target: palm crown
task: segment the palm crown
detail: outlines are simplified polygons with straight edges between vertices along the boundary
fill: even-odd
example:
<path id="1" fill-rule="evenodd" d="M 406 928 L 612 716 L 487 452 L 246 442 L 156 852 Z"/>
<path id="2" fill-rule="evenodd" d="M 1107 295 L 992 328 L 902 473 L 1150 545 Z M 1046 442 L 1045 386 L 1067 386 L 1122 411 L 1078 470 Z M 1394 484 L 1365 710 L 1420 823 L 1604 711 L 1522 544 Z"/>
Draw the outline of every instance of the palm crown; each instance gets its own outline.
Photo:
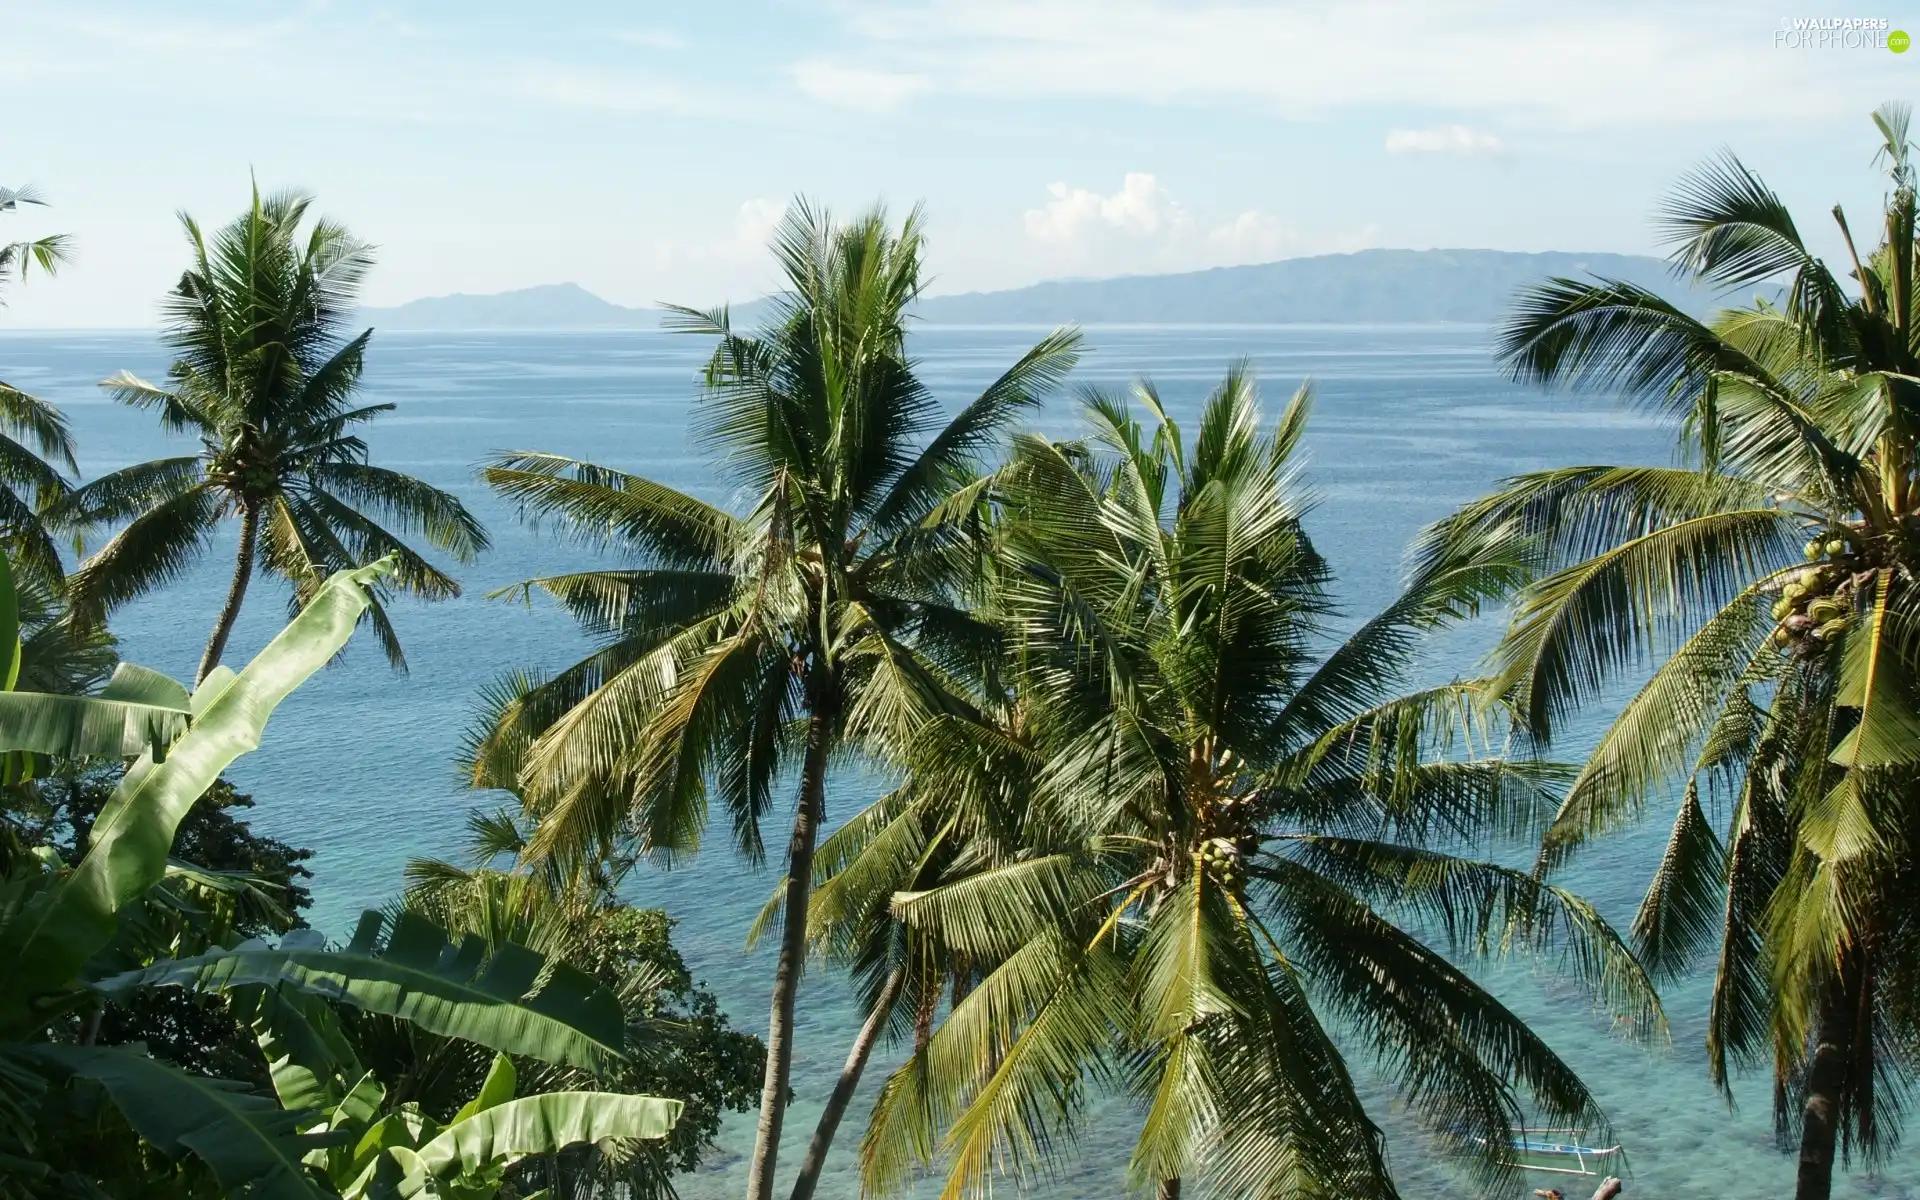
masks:
<path id="1" fill-rule="evenodd" d="M 0 533 L 4 534 L 6 554 L 26 572 L 28 583 L 43 587 L 58 584 L 65 573 L 59 551 L 44 522 L 43 511 L 64 496 L 68 486 L 60 471 L 76 472 L 73 443 L 65 416 L 56 408 L 0 380 Z M 16 279 L 24 281 L 35 267 L 50 275 L 68 258 L 68 237 L 53 235 L 32 240 L 0 244 L 0 291 Z M 22 205 L 41 205 L 46 203 L 33 188 L 0 188 L 0 214 L 16 214 Z"/>
<path id="2" fill-rule="evenodd" d="M 1708 953 L 1717 959 L 1707 1043 L 1712 1077 L 1723 1086 L 1739 1064 L 1771 1060 L 1784 1134 L 1803 1117 L 1801 1196 L 1826 1196 L 1836 1136 L 1875 1152 L 1891 1130 L 1880 1096 L 1920 1044 L 1920 925 L 1913 849 L 1920 844 L 1920 591 L 1920 328 L 1916 328 L 1914 186 L 1905 108 L 1891 105 L 1875 114 L 1891 176 L 1880 248 L 1861 259 L 1840 208 L 1833 210 L 1849 251 L 1852 288 L 1810 252 L 1782 201 L 1734 157 L 1716 158 L 1684 182 L 1665 212 L 1677 267 L 1703 284 L 1733 289 L 1785 277 L 1784 297 L 1697 321 L 1651 293 L 1621 282 L 1555 280 L 1523 296 L 1501 333 L 1500 353 L 1518 379 L 1623 391 L 1674 419 L 1688 464 L 1670 468 L 1578 466 L 1521 477 L 1428 532 L 1427 559 L 1442 562 L 1461 545 L 1499 541 L 1530 561 L 1511 626 L 1496 655 L 1494 688 L 1514 699 L 1544 737 L 1630 672 L 1652 665 L 1651 675 L 1603 733 L 1544 840 L 1543 867 L 1557 866 L 1586 839 L 1634 820 L 1653 794 L 1671 789 L 1677 808 L 1672 835 L 1634 926 L 1650 966 L 1677 973 Z"/>
<path id="3" fill-rule="evenodd" d="M 72 582 L 74 616 L 83 623 L 100 623 L 112 609 L 178 576 L 204 551 L 218 522 L 237 516 L 240 532 L 233 582 L 200 666 L 202 677 L 218 663 L 255 567 L 290 584 L 296 611 L 334 570 L 397 554 L 396 587 L 430 600 L 458 595 L 458 584 L 401 540 L 416 534 L 465 563 L 488 544 L 485 531 L 456 497 L 407 475 L 373 465 L 357 429 L 393 404 L 354 405 L 371 330 L 345 337 L 361 281 L 372 262 L 371 248 L 324 218 L 306 224 L 310 198 L 292 193 L 262 198 L 256 188 L 250 210 L 209 237 L 191 217 L 181 216 L 194 260 L 164 304 L 164 343 L 176 354 L 164 388 L 122 372 L 104 383 L 121 402 L 157 411 L 164 430 L 198 436 L 200 452 L 129 466 L 80 487 L 59 509 L 64 519 L 83 525 L 126 523 L 75 572 Z M 367 615 L 391 662 L 402 667 L 405 659 L 383 603 L 377 600 Z"/>
<path id="4" fill-rule="evenodd" d="M 1152 422 L 1110 396 L 1090 400 L 1091 442 L 1062 444 L 1024 436 L 994 486 L 1004 508 L 994 606 L 1012 641 L 1011 689 L 991 724 L 951 715 L 932 722 L 918 743 L 911 784 L 829 843 L 831 912 L 859 914 L 890 890 L 893 915 L 977 977 L 882 1095 L 864 1152 L 869 1186 L 891 1190 L 937 1151 L 951 1163 L 947 1195 L 987 1188 L 994 1173 L 1027 1171 L 1049 1159 L 1099 1083 L 1132 1092 L 1146 1112 L 1130 1166 L 1134 1183 L 1176 1195 L 1185 1176 L 1230 1195 L 1393 1195 L 1383 1149 L 1328 1025 L 1357 1034 L 1435 1128 L 1480 1152 L 1492 1171 L 1525 1097 L 1538 1115 L 1601 1124 L 1587 1089 L 1533 1032 L 1421 936 L 1434 933 L 1462 950 L 1565 939 L 1582 971 L 1620 1008 L 1657 1024 L 1658 1005 L 1630 953 L 1586 905 L 1520 872 L 1444 851 L 1524 828 L 1550 808 L 1558 767 L 1491 756 L 1471 681 L 1401 693 L 1419 633 L 1472 610 L 1511 570 L 1498 555 L 1455 561 L 1414 578 L 1404 596 L 1324 655 L 1331 574 L 1301 525 L 1304 502 L 1291 480 L 1309 403 L 1303 390 L 1271 429 L 1263 428 L 1250 376 L 1236 367 L 1207 402 L 1190 446 L 1149 387 L 1137 393 Z"/>
<path id="5" fill-rule="evenodd" d="M 678 328 L 719 339 L 704 376 L 703 431 L 751 502 L 742 516 L 642 478 L 545 453 L 503 454 L 484 471 L 487 481 L 531 516 L 558 518 L 584 537 L 637 550 L 645 564 L 527 581 L 562 602 L 603 642 L 593 655 L 550 679 L 515 688 L 474 750 L 475 783 L 516 788 L 540 820 L 528 853 L 576 860 L 635 851 L 673 856 L 698 844 L 712 787 L 747 855 L 761 854 L 760 824 L 781 771 L 799 759 L 800 788 L 789 852 L 788 924 L 776 973 L 767 1083 L 750 1194 L 768 1196 L 792 1050 L 788 1034 L 801 962 L 815 833 L 824 817 L 828 763 L 840 753 L 897 755 L 930 714 L 965 709 L 968 684 L 998 648 L 994 632 L 957 602 L 980 565 L 973 533 L 981 507 L 980 465 L 1012 417 L 1028 409 L 1071 368 L 1077 336 L 1063 332 L 1043 340 L 949 421 L 906 355 L 906 309 L 921 288 L 922 225 L 916 212 L 895 233 L 878 210 L 843 226 L 799 203 L 780 226 L 773 247 L 788 281 L 760 335 L 736 333 L 726 311 L 675 310 Z"/>

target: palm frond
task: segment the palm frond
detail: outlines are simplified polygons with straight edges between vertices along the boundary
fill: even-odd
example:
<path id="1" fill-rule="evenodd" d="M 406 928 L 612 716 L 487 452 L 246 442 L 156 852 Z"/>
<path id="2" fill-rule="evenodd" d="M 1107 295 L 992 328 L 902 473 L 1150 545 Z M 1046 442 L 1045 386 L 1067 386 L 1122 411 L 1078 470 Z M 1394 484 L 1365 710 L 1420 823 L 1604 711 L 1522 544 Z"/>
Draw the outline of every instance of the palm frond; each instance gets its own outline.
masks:
<path id="1" fill-rule="evenodd" d="M 1652 972 L 1677 979 L 1693 962 L 1696 956 L 1722 929 L 1720 924 L 1726 887 L 1726 851 L 1714 833 L 1701 806 L 1697 786 L 1691 783 L 1686 789 L 1662 858 L 1636 915 L 1632 932 L 1639 954 Z"/>
<path id="2" fill-rule="evenodd" d="M 100 382 L 100 386 L 108 391 L 115 401 L 134 407 L 155 409 L 159 411 L 162 428 L 169 433 L 209 432 L 216 428 L 216 417 L 205 409 L 197 398 L 158 386 L 123 370 Z"/>
<path id="3" fill-rule="evenodd" d="M 1660 222 L 1675 247 L 1671 254 L 1675 265 L 1700 279 L 1728 289 L 1748 286 L 1782 275 L 1812 270 L 1817 273 L 1800 286 L 1815 290 L 1818 302 L 1837 308 L 1843 300 L 1835 283 L 1806 248 L 1786 205 L 1763 181 L 1731 153 L 1723 153 L 1709 159 L 1681 180 L 1661 210 Z"/>
<path id="4" fill-rule="evenodd" d="M 311 469 L 310 478 L 328 493 L 363 512 L 375 514 L 396 525 L 402 533 L 423 535 L 430 544 L 452 554 L 458 562 L 469 563 L 491 544 L 483 525 L 454 495 L 399 472 L 362 463 L 322 463 Z"/>
<path id="5" fill-rule="evenodd" d="M 1631 949 L 1588 902 L 1525 871 L 1417 847 L 1365 839 L 1302 835 L 1290 840 L 1299 850 L 1298 862 L 1338 886 L 1347 897 L 1413 915 L 1444 938 L 1454 952 L 1484 955 L 1559 952 L 1597 999 L 1642 1037 L 1663 1034 L 1665 1019 L 1652 979 Z M 1308 886 L 1294 863 L 1273 866 L 1270 877 L 1279 886 Z"/>
<path id="6" fill-rule="evenodd" d="M 75 447 L 68 419 L 58 408 L 0 382 L 0 427 L 13 436 L 27 439 L 36 445 L 41 456 L 54 459 L 70 473 L 79 474 L 74 455 Z"/>
<path id="7" fill-rule="evenodd" d="M 213 527 L 221 512 L 221 499 L 205 485 L 193 485 L 147 508 L 80 565 L 70 577 L 70 608 L 73 620 L 83 627 L 100 625 L 116 607 L 180 577 L 209 545 Z"/>
<path id="8" fill-rule="evenodd" d="M 1694 758 L 1716 726 L 1743 716 L 1752 708 L 1744 690 L 1736 692 L 1735 686 L 1779 659 L 1763 639 L 1773 626 L 1765 608 L 1768 580 L 1748 588 L 1713 615 L 1667 657 L 1603 733 L 1576 778 L 1542 846 L 1543 861 L 1558 864 L 1580 841 L 1621 828 L 1639 816 L 1649 795 L 1661 787 L 1684 779 L 1689 792 L 1697 765 Z"/>
<path id="9" fill-rule="evenodd" d="M 1060 329 L 1041 340 L 951 420 L 897 478 L 872 516 L 873 527 L 884 532 L 922 520 L 932 505 L 958 485 L 976 478 L 985 457 L 1006 434 L 1007 422 L 1038 407 L 1047 394 L 1061 385 L 1078 361 L 1081 338 L 1077 329 Z"/>
<path id="10" fill-rule="evenodd" d="M 1575 1074 L 1534 1031 L 1460 969 L 1338 888 L 1290 866 L 1275 875 L 1290 895 L 1288 936 L 1313 993 L 1354 1028 L 1431 1130 L 1451 1141 L 1458 1152 L 1475 1155 L 1485 1184 L 1511 1177 L 1505 1150 L 1525 1110 L 1559 1123 L 1604 1130 L 1606 1121 L 1596 1101 Z"/>
<path id="11" fill-rule="evenodd" d="M 204 480 L 202 461 L 197 455 L 149 461 L 108 473 L 74 489 L 49 511 L 48 519 L 59 526 L 81 528 L 130 519 L 189 490 Z"/>
<path id="12" fill-rule="evenodd" d="M 562 523 L 563 530 L 597 546 L 616 540 L 633 542 L 661 566 L 691 569 L 715 569 L 741 538 L 737 520 L 725 512 L 649 480 L 560 456 L 528 452 L 496 454 L 482 469 L 481 478 L 501 496 L 517 505 L 524 520 L 554 519 Z"/>
<path id="13" fill-rule="evenodd" d="M 1615 674 L 1687 636 L 1689 624 L 1701 622 L 1791 557 L 1797 529 L 1781 509 L 1761 508 L 1718 513 L 1667 524 L 1540 580 L 1520 599 L 1508 634 L 1495 654 L 1492 688 L 1517 695 L 1531 731 L 1545 742 L 1563 719 L 1596 695 Z"/>

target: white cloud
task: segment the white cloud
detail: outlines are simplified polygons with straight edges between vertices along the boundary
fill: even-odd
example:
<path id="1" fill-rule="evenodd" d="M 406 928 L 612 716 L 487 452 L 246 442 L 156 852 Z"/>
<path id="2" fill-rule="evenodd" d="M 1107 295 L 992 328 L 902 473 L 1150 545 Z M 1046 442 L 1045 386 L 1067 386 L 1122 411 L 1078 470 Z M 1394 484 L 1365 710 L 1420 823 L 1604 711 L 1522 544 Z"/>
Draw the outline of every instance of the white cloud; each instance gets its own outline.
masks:
<path id="1" fill-rule="evenodd" d="M 1311 234 L 1290 225 L 1275 215 L 1249 210 L 1209 228 L 1206 233 L 1205 265 L 1231 265 L 1268 261 L 1304 255 L 1346 253 L 1377 246 L 1380 242 L 1380 228 L 1372 223 L 1328 234 Z"/>
<path id="2" fill-rule="evenodd" d="M 661 239 L 656 244 L 663 261 L 694 263 L 729 268 L 770 268 L 773 262 L 769 247 L 774 231 L 787 212 L 784 202 L 764 197 L 755 197 L 742 202 L 735 208 L 730 224 L 690 228 Z"/>
<path id="3" fill-rule="evenodd" d="M 687 49 L 688 43 L 683 36 L 671 30 L 663 29 L 642 29 L 616 32 L 613 36 L 616 40 L 632 45 L 652 49 L 675 51 Z"/>
<path id="4" fill-rule="evenodd" d="M 927 88 L 927 80 L 917 75 L 846 66 L 819 60 L 806 60 L 795 65 L 790 71 L 796 87 L 806 96 L 827 103 L 845 107 L 870 110 L 891 110 Z"/>
<path id="5" fill-rule="evenodd" d="M 1500 155 L 1504 150 L 1504 143 L 1492 133 L 1459 124 L 1449 124 L 1421 129 L 1393 129 L 1387 135 L 1384 148 L 1389 154 L 1436 153 L 1468 157 Z"/>
<path id="6" fill-rule="evenodd" d="M 1284 256 L 1298 236 L 1276 216 L 1249 209 L 1207 231 L 1208 244 L 1223 258 L 1242 261 L 1269 260 Z"/>
<path id="7" fill-rule="evenodd" d="M 1071 188 L 1063 181 L 1047 186 L 1051 198 L 1042 208 L 1026 211 L 1024 221 L 1028 234 L 1041 242 L 1061 244 L 1079 241 L 1092 229 L 1106 227 L 1136 236 L 1149 236 L 1186 222 L 1186 214 L 1150 173 L 1131 172 L 1125 175 L 1120 190 L 1104 196 L 1085 188 Z"/>
<path id="8" fill-rule="evenodd" d="M 75 37 L 146 52 L 198 51 L 203 53 L 230 54 L 259 51 L 300 34 L 304 24 L 296 17 L 283 15 L 274 19 L 252 22 L 220 22 L 171 17 L 163 21 L 145 21 L 120 17 L 77 17 L 68 28 Z"/>
<path id="9" fill-rule="evenodd" d="M 745 255 L 757 255 L 764 254 L 775 229 L 785 213 L 785 204 L 766 198 L 754 198 L 742 203 L 736 213 L 733 236 L 734 249 Z"/>
<path id="10" fill-rule="evenodd" d="M 937 0 L 910 6 L 883 0 L 848 0 L 849 27 L 889 61 L 924 76 L 931 90 L 1004 100 L 1041 96 L 1112 98 L 1166 102 L 1253 101 L 1284 117 L 1316 116 L 1355 107 L 1380 106 L 1501 115 L 1556 127 L 1599 128 L 1649 125 L 1814 124 L 1873 105 L 1875 97 L 1911 90 L 1910 56 L 1844 52 L 1792 53 L 1771 48 L 1777 14 L 1730 2 L 1704 5 L 1678 20 L 1670 2 L 1620 0 L 1608 5 L 1518 5 L 1475 0 L 1439 5 L 1408 0 L 1358 0 L 1338 6 L 1295 0 L 1250 4 L 1234 0 Z"/>
<path id="11" fill-rule="evenodd" d="M 334 19 L 325 4 L 290 6 L 275 18 L 213 22 L 133 9 L 113 17 L 81 16 L 79 4 L 26 13 L 7 27 L 21 62 L 0 75 L 0 93 L 43 93 L 60 86 L 185 114 L 194 103 L 221 102 L 237 89 L 259 98 L 252 110 L 301 117 L 372 119 L 381 123 L 486 124 L 532 106 L 624 113 L 681 112 L 693 108 L 699 85 L 678 83 L 659 71 L 613 70 L 525 53 L 517 42 L 489 51 L 458 53 L 443 31 L 384 12 L 349 21 Z M 609 39 L 667 49 L 685 44 L 667 30 L 608 34 Z M 713 111 L 714 98 L 701 95 L 702 109 Z"/>
<path id="12" fill-rule="evenodd" d="M 755 197 L 740 203 L 734 211 L 730 225 L 686 229 L 658 240 L 653 247 L 655 273 L 671 275 L 698 274 L 714 299 L 723 294 L 739 300 L 762 294 L 775 285 L 776 268 L 768 247 L 775 228 L 786 213 L 785 203 L 765 197 Z"/>
<path id="13" fill-rule="evenodd" d="M 1294 227 L 1275 214 L 1250 209 L 1222 219 L 1206 219 L 1189 209 L 1151 172 L 1129 172 L 1111 194 L 1058 182 L 1047 186 L 1048 201 L 1024 213 L 1024 227 L 1045 272 L 1101 275 L 1184 270 L 1267 261 L 1301 254 L 1338 252 L 1376 245 L 1378 232 L 1374 226 L 1328 235 L 1311 234 Z"/>
<path id="14" fill-rule="evenodd" d="M 559 107 L 621 112 L 682 111 L 691 106 L 691 97 L 680 87 L 641 75 L 618 73 L 541 63 L 522 67 L 512 76 L 512 91 L 520 97 Z"/>

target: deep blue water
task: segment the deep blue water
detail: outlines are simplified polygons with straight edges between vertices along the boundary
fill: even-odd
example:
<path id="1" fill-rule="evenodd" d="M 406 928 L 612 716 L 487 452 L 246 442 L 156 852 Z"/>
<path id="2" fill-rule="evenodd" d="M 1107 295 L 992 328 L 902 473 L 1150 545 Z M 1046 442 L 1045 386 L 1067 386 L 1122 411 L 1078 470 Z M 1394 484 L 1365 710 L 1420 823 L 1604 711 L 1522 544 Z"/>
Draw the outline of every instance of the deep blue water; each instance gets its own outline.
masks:
<path id="1" fill-rule="evenodd" d="M 258 798 L 257 827 L 315 851 L 315 924 L 334 933 L 397 889 L 407 858 L 459 852 L 462 815 L 488 799 L 462 791 L 452 761 L 477 687 L 515 665 L 563 666 L 585 647 L 572 625 L 550 605 L 489 602 L 486 593 L 528 575 L 580 567 L 590 556 L 571 543 L 523 528 L 474 481 L 474 464 L 491 451 L 520 447 L 584 456 L 725 502 L 726 485 L 691 441 L 687 421 L 702 342 L 637 332 L 565 335 L 380 334 L 369 356 L 368 399 L 399 403 L 367 436 L 375 461 L 458 491 L 490 524 L 495 549 L 459 573 L 467 593 L 441 606 L 400 605 L 394 615 L 412 670 L 395 676 L 367 641 L 283 704 L 260 752 L 238 763 L 232 777 Z M 1601 400 L 1541 395 L 1501 381 L 1476 328 L 1119 328 L 1090 330 L 1079 383 L 1116 386 L 1150 373 L 1184 423 L 1233 357 L 1253 359 L 1275 412 L 1304 377 L 1317 385 L 1305 482 L 1319 499 L 1309 531 L 1337 569 L 1350 612 L 1358 618 L 1393 594 L 1405 545 L 1418 528 L 1514 472 L 1577 462 L 1669 462 L 1670 438 L 1654 422 Z M 1606 1104 L 1632 1160 L 1628 1195 L 1765 1198 L 1791 1192 L 1791 1162 L 1773 1151 L 1765 1081 L 1751 1080 L 1732 1114 L 1706 1082 L 1703 1057 L 1704 981 L 1670 989 L 1671 1045 L 1651 1052 L 1619 1038 L 1551 962 L 1490 967 L 1500 994 L 1577 1067 Z M 112 406 L 92 383 L 123 367 L 158 379 L 165 359 L 149 335 L 37 334 L 0 337 L 0 378 L 64 405 L 74 422 L 85 476 L 172 452 L 149 415 Z M 742 937 L 774 879 L 733 859 L 718 833 L 712 850 L 691 866 L 639 880 L 634 898 L 676 915 L 678 945 L 743 1029 L 764 1029 L 771 956 L 742 953 Z M 190 678 L 224 585 L 232 547 L 230 534 L 188 580 L 124 610 L 114 622 L 128 659 Z M 782 1179 L 792 1171 L 857 1020 L 842 978 L 820 969 L 803 992 L 800 1055 Z M 914 341 L 925 377 L 943 398 L 958 404 L 994 376 L 1043 331 L 925 328 Z M 1593 851 L 1568 878 L 1618 920 L 1631 913 L 1663 836 L 1657 812 L 1650 827 Z M 1133 1115 L 1120 1102 L 1103 1109 L 1075 1161 L 1040 1196 L 1118 1195 Z M 1373 1108 L 1390 1133 L 1392 1158 L 1408 1195 L 1457 1186 L 1382 1091 Z M 733 1118 L 707 1170 L 682 1182 L 688 1200 L 740 1193 L 751 1114 Z M 1838 1189 L 1846 1197 L 1920 1197 L 1920 1152 L 1909 1151 Z M 285 598 L 267 585 L 252 594 L 227 657 L 241 662 L 280 627 Z M 822 1196 L 853 1197 L 860 1111 L 844 1127 Z M 1467 672 L 1483 634 L 1454 639 L 1434 671 Z M 870 798 L 857 780 L 841 780 L 830 797 L 831 819 L 842 819 Z M 1053 435 L 1074 432 L 1073 405 L 1059 399 L 1034 424 Z"/>

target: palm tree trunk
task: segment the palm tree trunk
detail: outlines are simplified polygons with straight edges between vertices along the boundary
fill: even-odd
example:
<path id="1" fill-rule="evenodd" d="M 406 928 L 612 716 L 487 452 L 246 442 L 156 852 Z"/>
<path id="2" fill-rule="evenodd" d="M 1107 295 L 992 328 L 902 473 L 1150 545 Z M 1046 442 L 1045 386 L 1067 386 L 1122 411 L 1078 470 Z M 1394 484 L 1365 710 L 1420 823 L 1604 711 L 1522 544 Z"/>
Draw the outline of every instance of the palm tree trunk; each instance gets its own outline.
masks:
<path id="1" fill-rule="evenodd" d="M 789 850 L 782 933 L 773 990 L 765 1072 L 755 1148 L 750 1165 L 747 1192 L 748 1200 L 771 1200 L 792 1062 L 795 998 L 805 960 L 813 858 L 818 829 L 824 813 L 824 786 L 830 751 L 832 713 L 817 703 L 809 721 L 808 739 Z"/>
<path id="2" fill-rule="evenodd" d="M 1796 1200 L 1830 1200 L 1843 1087 L 1849 1075 L 1848 1048 L 1853 1040 L 1845 1001 L 1840 988 L 1830 984 L 1816 1026 L 1815 1041 L 1803 1110 L 1802 1132 L 1795 1194 Z"/>
<path id="3" fill-rule="evenodd" d="M 196 688 L 219 663 L 242 605 L 252 572 L 259 517 L 258 510 L 250 504 L 243 504 L 240 537 L 233 576 L 227 597 L 204 653 L 196 677 Z"/>
<path id="4" fill-rule="evenodd" d="M 1156 1188 L 1156 1200 L 1180 1200 L 1182 1180 L 1179 1176 L 1160 1180 Z"/>
<path id="5" fill-rule="evenodd" d="M 890 973 L 878 998 L 854 1041 L 842 1071 L 814 1132 L 791 1194 L 791 1200 L 811 1200 L 837 1127 L 852 1099 L 864 1069 L 905 980 L 905 967 L 900 965 Z"/>
<path id="6" fill-rule="evenodd" d="M 914 1055 L 921 1055 L 925 1053 L 931 1037 L 939 999 L 938 985 L 934 984 L 923 989 L 920 1001 L 916 1008 L 914 1022 Z"/>

